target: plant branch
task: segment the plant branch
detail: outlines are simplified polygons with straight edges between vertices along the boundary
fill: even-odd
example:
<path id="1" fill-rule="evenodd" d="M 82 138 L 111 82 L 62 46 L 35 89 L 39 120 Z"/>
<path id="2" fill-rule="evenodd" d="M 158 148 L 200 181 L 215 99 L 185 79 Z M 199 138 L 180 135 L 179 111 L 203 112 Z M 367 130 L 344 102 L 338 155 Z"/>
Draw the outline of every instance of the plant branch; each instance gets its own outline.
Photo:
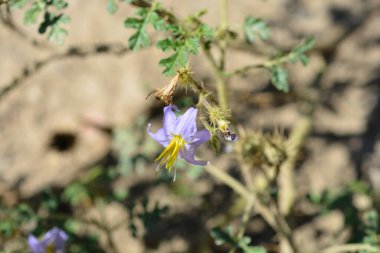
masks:
<path id="1" fill-rule="evenodd" d="M 223 71 L 219 68 L 209 48 L 206 48 L 205 46 L 203 47 L 206 58 L 210 65 L 212 69 L 214 75 L 216 79 L 217 87 L 218 100 L 219 104 L 224 110 L 228 110 L 228 102 L 227 97 L 226 80 Z"/>
<path id="2" fill-rule="evenodd" d="M 226 47 L 227 47 L 228 27 L 228 0 L 221 0 L 220 9 L 220 28 L 222 35 L 222 39 L 220 42 L 221 55 L 220 58 L 220 65 L 219 67 L 221 71 L 224 71 L 225 67 Z"/>
<path id="3" fill-rule="evenodd" d="M 287 62 L 293 57 L 294 57 L 295 52 L 291 52 L 279 58 L 269 60 L 263 63 L 254 64 L 243 66 L 245 67 L 238 68 L 232 71 L 225 74 L 226 77 L 229 78 L 236 75 L 244 74 L 254 69 L 267 68 L 269 68 L 275 65 L 279 65 Z"/>
<path id="4" fill-rule="evenodd" d="M 259 201 L 255 193 L 249 191 L 238 181 L 225 172 L 209 164 L 204 167 L 207 172 L 213 176 L 218 179 L 231 188 L 242 197 L 247 200 L 248 204 L 252 202 L 253 207 L 264 219 L 270 226 L 280 234 L 287 240 L 289 245 L 294 245 L 291 241 L 289 229 L 287 225 L 288 224 L 284 224 L 276 218 L 270 210 Z"/>

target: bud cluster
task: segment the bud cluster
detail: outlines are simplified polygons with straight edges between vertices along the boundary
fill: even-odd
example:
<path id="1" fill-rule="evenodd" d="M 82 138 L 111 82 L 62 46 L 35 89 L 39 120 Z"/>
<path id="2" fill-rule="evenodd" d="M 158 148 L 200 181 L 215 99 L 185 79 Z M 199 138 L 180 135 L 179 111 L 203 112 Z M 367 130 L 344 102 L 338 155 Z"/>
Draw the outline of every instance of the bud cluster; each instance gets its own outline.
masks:
<path id="1" fill-rule="evenodd" d="M 263 167 L 277 167 L 281 166 L 286 159 L 287 155 L 285 142 L 286 140 L 283 134 L 278 131 L 270 135 L 259 132 L 249 133 L 250 134 L 243 133 L 239 142 L 237 146 L 237 150 L 240 155 L 244 161 L 251 164 L 256 167 L 258 166 Z"/>

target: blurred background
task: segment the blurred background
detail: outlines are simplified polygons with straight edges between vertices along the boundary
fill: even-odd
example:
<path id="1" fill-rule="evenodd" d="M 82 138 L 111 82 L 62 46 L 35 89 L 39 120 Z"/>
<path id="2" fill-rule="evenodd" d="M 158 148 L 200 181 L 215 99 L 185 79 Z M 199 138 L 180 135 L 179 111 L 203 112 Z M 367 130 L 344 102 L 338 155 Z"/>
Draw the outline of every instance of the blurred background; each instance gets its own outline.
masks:
<path id="1" fill-rule="evenodd" d="M 111 225 L 132 217 L 121 204 L 136 200 L 136 208 L 143 209 L 145 198 L 149 197 L 148 206 L 151 210 L 159 199 L 159 210 L 166 215 L 149 229 L 137 224 L 138 237 L 131 235 L 131 222 L 117 228 L 112 235 L 120 252 L 226 252 L 210 243 L 209 228 L 225 219 L 235 198 L 230 189 L 221 185 L 199 168 L 181 170 L 189 166 L 180 162 L 177 182 L 173 183 L 164 175 L 156 176 L 153 160 L 161 148 L 145 134 L 147 122 L 152 122 L 155 130 L 160 127 L 162 104 L 151 98 L 146 101 L 146 95 L 154 89 L 165 85 L 171 80 L 161 74 L 163 69 L 157 64 L 164 54 L 153 46 L 138 52 L 131 52 L 126 48 L 131 31 L 122 26 L 125 18 L 133 15 L 134 9 L 125 3 L 113 16 L 106 11 L 106 1 L 81 0 L 69 2 L 67 13 L 72 19 L 67 26 L 69 34 L 63 46 L 55 46 L 37 33 L 37 25 L 27 26 L 23 24 L 23 10 L 13 11 L 13 26 L 3 20 L 0 26 L 0 197 L 3 206 L 10 206 L 23 202 L 35 205 L 47 189 L 65 198 L 72 206 L 57 204 L 66 213 L 106 220 Z M 298 200 L 295 209 L 295 241 L 303 249 L 310 251 L 351 240 L 356 226 L 347 224 L 345 206 L 337 208 L 322 216 L 316 216 L 316 209 L 306 200 L 310 193 L 321 194 L 325 192 L 336 194 L 346 191 L 349 203 L 357 211 L 364 210 L 370 206 L 379 208 L 380 178 L 380 2 L 376 0 L 327 0 L 321 1 L 299 0 L 242 0 L 229 3 L 229 21 L 232 28 L 241 34 L 243 19 L 249 15 L 264 19 L 272 29 L 270 44 L 286 51 L 308 35 L 315 36 L 317 46 L 310 52 L 310 64 L 305 68 L 300 64 L 288 65 L 291 93 L 285 94 L 275 91 L 269 85 L 271 77 L 259 70 L 231 79 L 229 86 L 232 113 L 241 127 L 252 130 L 281 128 L 288 133 L 299 116 L 299 104 L 293 97 L 293 92 L 318 82 L 321 95 L 314 117 L 312 132 L 305 145 L 297 165 L 296 178 Z M 213 27 L 219 24 L 219 0 L 170 1 L 161 2 L 182 18 L 201 9 L 209 10 L 203 19 Z M 227 52 L 227 69 L 232 70 L 240 66 L 261 61 L 260 48 L 251 47 L 237 41 Z M 273 233 L 258 216 L 253 218 L 248 229 L 255 243 L 269 246 Z M 190 60 L 196 77 L 212 90 L 215 86 L 211 68 L 200 54 Z M 228 153 L 217 157 L 210 151 L 201 152 L 203 158 L 238 177 L 236 165 Z M 97 206 L 91 196 L 113 194 L 121 199 L 121 203 L 107 202 Z M 108 240 L 96 226 L 89 225 L 78 229 L 78 233 L 98 233 L 101 245 L 107 245 Z M 352 191 L 352 184 L 358 182 L 373 190 L 371 197 L 360 191 Z M 180 94 L 177 99 L 180 106 L 190 105 L 192 99 Z M 76 204 L 72 198 L 85 194 Z"/>

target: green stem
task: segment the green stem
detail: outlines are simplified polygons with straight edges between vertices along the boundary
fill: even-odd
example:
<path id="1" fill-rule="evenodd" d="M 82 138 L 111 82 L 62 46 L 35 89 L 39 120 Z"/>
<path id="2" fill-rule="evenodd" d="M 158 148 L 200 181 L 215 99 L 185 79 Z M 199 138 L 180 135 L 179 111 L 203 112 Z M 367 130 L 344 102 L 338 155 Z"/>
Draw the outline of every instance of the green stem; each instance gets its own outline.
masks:
<path id="1" fill-rule="evenodd" d="M 282 64 L 287 62 L 293 57 L 294 53 L 292 52 L 290 53 L 285 55 L 279 58 L 271 60 L 269 60 L 266 62 L 257 64 L 253 64 L 242 67 L 234 70 L 225 74 L 226 78 L 229 78 L 236 75 L 243 74 L 250 71 L 250 70 L 262 68 L 269 68 L 273 66 Z"/>
<path id="2" fill-rule="evenodd" d="M 221 54 L 220 63 L 220 67 L 219 67 L 221 71 L 224 71 L 225 67 L 225 59 L 227 43 L 228 33 L 228 0 L 221 0 L 220 9 L 220 29 L 223 36 L 220 42 L 220 48 Z"/>
<path id="3" fill-rule="evenodd" d="M 237 193 L 247 200 L 251 199 L 251 193 L 238 181 L 225 172 L 209 164 L 210 165 L 208 165 L 204 167 L 207 172 L 218 179 L 231 188 Z"/>
<path id="4" fill-rule="evenodd" d="M 220 69 L 217 64 L 209 49 L 204 47 L 203 47 L 205 55 L 207 60 L 211 66 L 214 75 L 216 79 L 217 86 L 218 102 L 222 109 L 227 110 L 228 110 L 227 90 L 226 87 L 226 79 L 222 69 Z"/>

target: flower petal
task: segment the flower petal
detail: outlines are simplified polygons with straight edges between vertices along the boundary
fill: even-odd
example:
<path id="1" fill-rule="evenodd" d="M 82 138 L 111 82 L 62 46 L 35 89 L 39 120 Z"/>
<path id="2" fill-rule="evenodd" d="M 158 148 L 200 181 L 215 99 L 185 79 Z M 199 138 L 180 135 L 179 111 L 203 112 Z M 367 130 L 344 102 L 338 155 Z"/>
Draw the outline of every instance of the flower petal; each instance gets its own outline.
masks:
<path id="1" fill-rule="evenodd" d="M 201 144 L 210 140 L 211 136 L 210 132 L 206 129 L 203 129 L 196 132 L 196 133 L 191 136 L 190 144 L 194 149 L 201 145 Z"/>
<path id="2" fill-rule="evenodd" d="M 164 132 L 165 130 L 166 135 L 171 135 L 169 134 L 174 133 L 175 127 L 177 123 L 177 118 L 173 110 L 178 110 L 178 108 L 174 105 L 169 105 L 165 107 L 164 108 L 163 126 Z"/>
<path id="3" fill-rule="evenodd" d="M 195 152 L 198 147 L 202 144 L 207 141 L 211 138 L 210 132 L 206 129 L 202 129 L 204 130 L 197 131 L 192 137 L 191 135 L 192 142 L 188 144 L 186 144 L 184 149 L 180 151 L 180 156 L 188 162 L 195 165 L 199 165 L 204 166 L 208 164 L 208 161 L 199 161 L 195 160 Z"/>
<path id="4" fill-rule="evenodd" d="M 164 128 L 159 129 L 156 133 L 154 133 L 150 131 L 151 125 L 149 122 L 147 129 L 148 134 L 154 139 L 158 142 L 165 147 L 169 144 L 170 141 L 164 129 Z"/>
<path id="5" fill-rule="evenodd" d="M 192 107 L 191 107 L 182 115 L 177 119 L 177 124 L 174 130 L 175 135 L 176 134 L 181 134 L 184 139 L 187 140 L 197 131 L 196 120 L 196 118 L 198 110 Z"/>
<path id="6" fill-rule="evenodd" d="M 44 249 L 40 246 L 40 242 L 39 241 L 35 236 L 31 235 L 30 234 L 28 238 L 28 242 L 29 248 L 30 248 L 32 253 L 40 253 L 44 252 Z"/>
<path id="7" fill-rule="evenodd" d="M 45 234 L 42 239 L 40 243 L 46 247 L 48 245 L 53 245 L 57 251 L 63 251 L 65 247 L 65 244 L 68 238 L 67 234 L 62 230 L 56 227 L 54 227 Z"/>
<path id="8" fill-rule="evenodd" d="M 189 163 L 195 165 L 205 166 L 206 165 L 210 162 L 206 161 L 201 161 L 195 160 L 195 149 L 191 150 L 185 149 L 180 151 L 180 157 L 185 160 Z"/>

